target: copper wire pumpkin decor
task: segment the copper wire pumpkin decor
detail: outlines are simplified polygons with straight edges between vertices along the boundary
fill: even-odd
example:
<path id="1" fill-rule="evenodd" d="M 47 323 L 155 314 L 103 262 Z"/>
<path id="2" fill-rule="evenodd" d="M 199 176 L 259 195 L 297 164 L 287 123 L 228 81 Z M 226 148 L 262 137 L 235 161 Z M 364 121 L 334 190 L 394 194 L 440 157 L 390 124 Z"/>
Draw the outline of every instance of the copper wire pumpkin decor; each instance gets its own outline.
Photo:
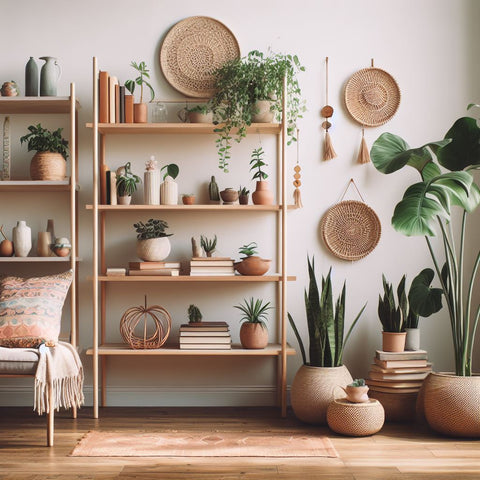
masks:
<path id="1" fill-rule="evenodd" d="M 153 349 L 160 348 L 166 341 L 169 335 L 171 328 L 171 318 L 166 309 L 158 305 L 147 307 L 147 299 L 145 295 L 145 306 L 132 307 L 126 310 L 120 321 L 120 332 L 124 341 L 129 344 L 132 349 Z M 140 330 L 138 335 L 135 330 Z M 152 324 L 148 325 L 150 319 Z"/>

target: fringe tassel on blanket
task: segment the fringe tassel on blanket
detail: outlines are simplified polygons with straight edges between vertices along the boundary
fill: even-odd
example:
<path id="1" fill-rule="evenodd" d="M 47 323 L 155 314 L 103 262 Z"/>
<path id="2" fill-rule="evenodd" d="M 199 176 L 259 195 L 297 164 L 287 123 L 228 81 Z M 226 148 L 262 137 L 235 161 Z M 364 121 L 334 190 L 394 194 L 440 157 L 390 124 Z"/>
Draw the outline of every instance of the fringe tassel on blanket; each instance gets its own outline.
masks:
<path id="1" fill-rule="evenodd" d="M 360 149 L 359 154 L 357 160 L 358 163 L 363 164 L 369 163 L 371 161 L 367 144 L 365 140 L 364 133 L 364 129 L 362 129 L 362 137 Z"/>

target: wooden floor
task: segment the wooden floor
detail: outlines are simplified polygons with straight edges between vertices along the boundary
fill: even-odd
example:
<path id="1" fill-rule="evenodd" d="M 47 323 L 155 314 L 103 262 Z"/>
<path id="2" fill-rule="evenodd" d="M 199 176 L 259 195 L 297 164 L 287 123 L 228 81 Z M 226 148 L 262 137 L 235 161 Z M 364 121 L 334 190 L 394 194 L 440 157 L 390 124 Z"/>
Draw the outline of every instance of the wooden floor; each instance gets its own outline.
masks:
<path id="1" fill-rule="evenodd" d="M 372 437 L 350 438 L 337 435 L 325 428 L 303 425 L 290 414 L 287 419 L 281 419 L 276 408 L 107 408 L 101 410 L 101 419 L 91 419 L 91 408 L 80 409 L 77 420 L 72 420 L 66 412 L 59 413 L 56 418 L 55 447 L 45 447 L 46 430 L 44 417 L 38 417 L 28 408 L 0 408 L 0 480 L 91 479 L 187 479 L 191 480 L 234 479 L 254 479 L 258 480 L 281 479 L 301 480 L 320 479 L 338 480 L 343 479 L 381 480 L 392 479 L 480 479 L 480 441 L 445 438 L 432 433 L 426 427 L 413 424 L 386 424 L 381 432 Z M 339 454 L 339 458 L 163 458 L 130 457 L 90 458 L 68 456 L 78 441 L 87 431 L 92 430 L 160 431 L 164 429 L 270 432 L 290 430 L 301 432 L 321 431 L 330 437 Z"/>

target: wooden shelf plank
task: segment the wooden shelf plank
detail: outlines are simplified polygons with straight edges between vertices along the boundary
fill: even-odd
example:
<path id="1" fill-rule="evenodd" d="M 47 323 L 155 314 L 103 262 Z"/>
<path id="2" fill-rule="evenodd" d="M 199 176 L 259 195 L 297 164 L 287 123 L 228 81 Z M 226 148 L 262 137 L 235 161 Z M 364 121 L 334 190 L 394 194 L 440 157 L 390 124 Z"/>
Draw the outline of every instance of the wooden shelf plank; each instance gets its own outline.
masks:
<path id="1" fill-rule="evenodd" d="M 264 349 L 244 349 L 238 344 L 233 344 L 231 350 L 205 350 L 201 349 L 195 350 L 181 350 L 177 344 L 173 345 L 167 345 L 158 349 L 131 349 L 127 344 L 107 344 L 99 346 L 98 354 L 102 356 L 193 356 L 271 356 L 275 357 L 281 354 L 281 344 L 270 344 Z M 286 355 L 296 355 L 295 350 L 287 344 Z M 93 355 L 93 348 L 90 348 L 85 352 L 89 355 Z"/>
<path id="2" fill-rule="evenodd" d="M 23 180 L 16 180 L 0 181 L 0 191 L 17 192 L 27 192 L 25 191 L 35 192 L 46 191 L 44 192 L 61 191 L 70 191 L 70 178 L 60 181 L 45 181 Z"/>
<path id="3" fill-rule="evenodd" d="M 0 114 L 4 114 L 8 115 L 13 114 L 65 114 L 70 113 L 70 97 L 0 97 Z M 80 106 L 78 101 L 75 102 L 77 110 Z"/>
<path id="4" fill-rule="evenodd" d="M 131 135 L 143 134 L 217 134 L 213 130 L 220 126 L 212 124 L 190 123 L 147 123 L 143 124 L 127 123 L 112 124 L 108 123 L 98 123 L 98 130 L 100 134 L 133 134 Z M 247 127 L 247 133 L 276 134 L 281 134 L 281 124 L 275 123 L 256 123 Z M 87 123 L 86 128 L 93 128 L 93 123 Z M 235 134 L 238 129 L 233 129 L 231 133 Z"/>
<path id="5" fill-rule="evenodd" d="M 98 205 L 98 211 L 137 211 L 142 210 L 146 211 L 150 210 L 177 211 L 212 212 L 217 211 L 222 212 L 229 212 L 233 211 L 244 212 L 250 212 L 254 211 L 261 212 L 279 211 L 282 207 L 279 205 L 229 205 L 207 204 L 186 205 L 181 204 L 177 205 Z M 299 208 L 294 205 L 289 205 L 287 207 L 290 211 Z M 86 210 L 93 210 L 93 205 L 86 205 Z"/>
<path id="6" fill-rule="evenodd" d="M 281 275 L 277 274 L 272 275 L 254 276 L 239 275 L 223 276 L 192 276 L 188 275 L 172 276 L 132 276 L 128 275 L 124 276 L 108 276 L 100 275 L 97 279 L 101 282 L 167 282 L 171 283 L 184 282 L 220 282 L 224 283 L 261 282 L 265 283 L 272 282 L 281 282 Z M 288 276 L 286 281 L 295 281 L 297 277 L 293 276 Z"/>
<path id="7" fill-rule="evenodd" d="M 0 257 L 0 263 L 57 263 L 70 262 L 70 256 L 62 257 L 53 256 L 51 257 Z M 77 257 L 76 261 L 81 261 L 81 259 Z"/>

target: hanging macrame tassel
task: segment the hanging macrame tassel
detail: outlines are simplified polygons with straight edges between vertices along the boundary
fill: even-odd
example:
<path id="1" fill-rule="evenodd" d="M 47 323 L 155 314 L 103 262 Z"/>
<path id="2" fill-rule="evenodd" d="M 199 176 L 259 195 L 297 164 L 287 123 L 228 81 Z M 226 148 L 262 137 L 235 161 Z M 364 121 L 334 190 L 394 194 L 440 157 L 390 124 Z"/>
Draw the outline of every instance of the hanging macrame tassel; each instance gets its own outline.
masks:
<path id="1" fill-rule="evenodd" d="M 327 129 L 325 136 L 324 146 L 323 153 L 323 159 L 326 161 L 334 158 L 338 156 L 337 155 L 333 147 L 330 135 Z"/>
<path id="2" fill-rule="evenodd" d="M 362 137 L 360 149 L 359 154 L 357 160 L 358 163 L 363 164 L 369 163 L 371 161 L 367 144 L 365 140 L 364 133 L 364 129 L 362 129 Z"/>
<path id="3" fill-rule="evenodd" d="M 298 208 L 302 208 L 303 206 L 301 198 L 301 193 L 299 188 L 301 185 L 301 173 L 300 175 L 301 168 L 299 164 L 299 140 L 300 142 L 299 133 L 298 127 L 296 133 L 297 135 L 297 163 L 294 168 L 294 172 L 295 171 L 293 184 L 295 188 L 293 195 L 294 199 L 294 205 Z"/>

